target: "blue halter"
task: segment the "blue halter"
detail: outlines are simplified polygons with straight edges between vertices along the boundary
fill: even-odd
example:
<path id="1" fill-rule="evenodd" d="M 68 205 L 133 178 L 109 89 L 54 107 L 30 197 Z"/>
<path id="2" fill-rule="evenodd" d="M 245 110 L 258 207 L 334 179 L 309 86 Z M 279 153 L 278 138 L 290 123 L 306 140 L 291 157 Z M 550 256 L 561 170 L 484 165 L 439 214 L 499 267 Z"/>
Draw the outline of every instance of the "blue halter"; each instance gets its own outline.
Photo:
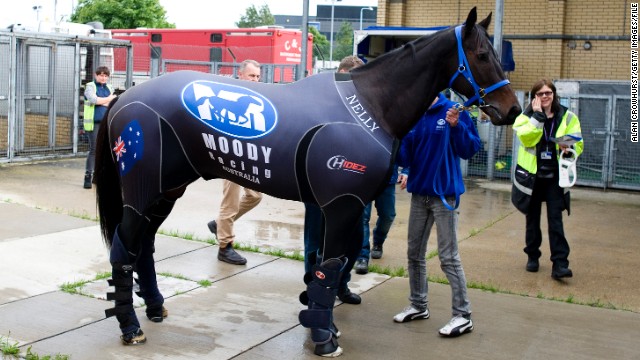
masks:
<path id="1" fill-rule="evenodd" d="M 457 41 L 459 64 L 458 69 L 452 77 L 449 83 L 449 88 L 451 88 L 454 81 L 461 74 L 471 85 L 476 93 L 464 103 L 464 107 L 467 108 L 476 101 L 478 101 L 479 107 L 484 107 L 489 106 L 484 103 L 484 97 L 491 92 L 503 86 L 507 85 L 511 82 L 506 79 L 499 82 L 485 89 L 478 86 L 474 79 L 462 45 L 461 30 L 463 25 L 460 25 L 455 28 L 455 32 Z"/>
<path id="2" fill-rule="evenodd" d="M 460 195 L 458 192 L 458 178 L 450 172 L 456 169 L 455 164 L 450 163 L 451 160 L 446 156 L 451 149 L 449 134 L 450 130 L 446 125 L 443 138 L 442 151 L 439 155 L 438 168 L 444 165 L 447 176 L 444 183 L 437 177 L 434 178 L 433 187 L 435 193 L 439 195 L 445 207 L 449 210 L 454 210 L 458 208 Z M 501 81 L 485 89 L 478 86 L 474 79 L 462 45 L 462 40 L 461 35 L 462 25 L 455 27 L 455 32 L 457 41 L 459 64 L 458 69 L 452 77 L 449 83 L 449 88 L 451 88 L 453 83 L 460 74 L 470 83 L 474 90 L 475 94 L 465 102 L 463 106 L 458 107 L 460 111 L 465 110 L 477 100 L 480 108 L 490 106 L 485 103 L 484 98 L 487 94 L 497 89 L 510 83 L 507 79 Z M 444 195 L 447 185 L 452 177 L 454 178 L 455 202 L 453 206 L 448 203 Z"/>

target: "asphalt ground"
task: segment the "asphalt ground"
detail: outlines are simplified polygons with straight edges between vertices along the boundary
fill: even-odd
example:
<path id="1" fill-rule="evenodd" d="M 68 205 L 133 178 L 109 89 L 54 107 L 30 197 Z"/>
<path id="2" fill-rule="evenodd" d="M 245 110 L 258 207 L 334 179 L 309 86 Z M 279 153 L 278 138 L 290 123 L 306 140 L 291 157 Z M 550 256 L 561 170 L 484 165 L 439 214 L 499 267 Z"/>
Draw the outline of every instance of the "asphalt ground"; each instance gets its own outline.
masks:
<path id="1" fill-rule="evenodd" d="M 206 223 L 216 216 L 222 193 L 220 179 L 192 184 L 162 227 L 156 241 L 156 266 L 169 317 L 157 325 L 147 320 L 141 307 L 137 311 L 148 340 L 143 346 L 127 347 L 120 344 L 117 320 L 104 317 L 104 310 L 113 306 L 104 299 L 108 288 L 102 276 L 111 270 L 97 224 L 94 191 L 82 189 L 84 159 L 65 159 L 24 164 L 0 165 L 0 344 L 17 345 L 23 358 L 28 350 L 41 356 L 60 354 L 78 359 L 316 359 L 308 330 L 298 323 L 298 313 L 303 307 L 296 298 L 303 289 L 303 262 L 286 257 L 303 249 L 303 204 L 265 196 L 261 204 L 236 223 L 237 243 L 253 249 L 241 251 L 249 260 L 244 267 L 219 262 Z M 335 321 L 341 332 L 342 359 L 421 359 L 425 358 L 498 359 L 640 359 L 640 280 L 637 274 L 640 255 L 640 193 L 576 187 L 572 191 L 572 215 L 564 218 L 565 232 L 571 247 L 570 262 L 575 277 L 561 281 L 552 280 L 545 221 L 540 272 L 525 272 L 524 217 L 510 205 L 507 181 L 467 180 L 467 193 L 460 198 L 459 247 L 468 282 L 475 331 L 455 339 L 441 338 L 437 330 L 450 319 L 450 292 L 436 255 L 428 258 L 431 319 L 395 324 L 391 317 L 408 305 L 408 279 L 402 275 L 406 265 L 406 231 L 410 195 L 397 189 L 397 216 L 380 260 L 371 260 L 369 275 L 353 275 L 350 288 L 363 296 L 361 305 L 336 304 Z M 427 253 L 434 251 L 433 233 Z M 62 286 L 74 289 L 75 293 L 60 290 Z"/>

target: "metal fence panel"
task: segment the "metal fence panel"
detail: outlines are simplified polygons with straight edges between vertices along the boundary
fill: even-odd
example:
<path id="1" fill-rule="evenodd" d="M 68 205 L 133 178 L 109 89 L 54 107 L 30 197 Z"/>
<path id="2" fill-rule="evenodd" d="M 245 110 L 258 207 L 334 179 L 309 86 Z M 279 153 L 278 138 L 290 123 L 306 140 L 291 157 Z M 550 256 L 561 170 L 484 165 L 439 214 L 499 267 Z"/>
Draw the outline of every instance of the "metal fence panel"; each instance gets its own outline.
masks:
<path id="1" fill-rule="evenodd" d="M 11 37 L 0 35 L 0 69 L 6 69 L 4 70 L 0 70 L 0 159 L 8 157 L 9 145 L 9 128 L 8 117 L 10 93 L 10 78 L 11 72 L 9 71 L 11 64 Z"/>
<path id="2" fill-rule="evenodd" d="M 584 143 L 584 151 L 577 161 L 577 185 L 605 188 L 611 188 L 631 190 L 640 190 L 640 147 L 630 141 L 629 137 L 630 131 L 630 97 L 615 95 L 582 95 L 569 96 L 560 98 L 561 103 L 566 106 L 577 115 L 580 121 Z M 518 138 L 514 135 L 514 144 L 512 152 L 517 155 Z"/>
<path id="3" fill-rule="evenodd" d="M 611 113 L 611 101 L 610 97 L 602 96 L 582 96 L 578 97 L 564 98 L 568 101 L 569 109 L 577 115 L 580 121 L 585 146 L 584 151 L 581 155 L 576 165 L 578 179 L 576 183 L 580 185 L 586 185 L 602 187 L 606 187 L 607 179 L 609 171 L 610 150 L 612 146 L 611 129 L 612 124 Z"/>
<path id="4" fill-rule="evenodd" d="M 41 33 L 0 31 L 0 162 L 20 161 L 43 158 L 83 155 L 87 150 L 86 141 L 79 135 L 80 97 L 80 86 L 83 78 L 93 79 L 93 70 L 100 65 L 106 65 L 113 68 L 113 47 L 129 48 L 128 42 L 88 37 Z M 100 52 L 95 55 L 90 51 L 94 48 L 101 48 Z M 130 72 L 125 69 L 125 80 Z"/>
<path id="5" fill-rule="evenodd" d="M 613 136 L 615 140 L 612 150 L 612 177 L 609 179 L 611 187 L 625 189 L 640 189 L 640 146 L 636 143 L 630 142 L 630 132 L 631 106 L 630 97 L 613 96 L 613 111 L 615 122 Z"/>

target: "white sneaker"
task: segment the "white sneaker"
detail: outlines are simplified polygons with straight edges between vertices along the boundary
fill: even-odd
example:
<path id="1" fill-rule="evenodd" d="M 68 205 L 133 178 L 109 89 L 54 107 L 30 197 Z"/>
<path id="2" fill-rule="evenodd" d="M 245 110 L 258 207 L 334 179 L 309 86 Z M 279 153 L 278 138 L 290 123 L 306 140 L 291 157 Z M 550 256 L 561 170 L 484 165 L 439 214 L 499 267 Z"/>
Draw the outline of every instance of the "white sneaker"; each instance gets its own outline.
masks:
<path id="1" fill-rule="evenodd" d="M 416 309 L 412 306 L 407 306 L 403 311 L 393 317 L 394 321 L 400 323 L 406 322 L 418 319 L 428 319 L 430 315 L 428 309 L 421 311 Z"/>
<path id="2" fill-rule="evenodd" d="M 461 315 L 457 315 L 450 320 L 446 325 L 439 330 L 439 334 L 444 336 L 453 337 L 458 336 L 464 334 L 473 330 L 473 324 L 471 320 L 466 318 Z"/>

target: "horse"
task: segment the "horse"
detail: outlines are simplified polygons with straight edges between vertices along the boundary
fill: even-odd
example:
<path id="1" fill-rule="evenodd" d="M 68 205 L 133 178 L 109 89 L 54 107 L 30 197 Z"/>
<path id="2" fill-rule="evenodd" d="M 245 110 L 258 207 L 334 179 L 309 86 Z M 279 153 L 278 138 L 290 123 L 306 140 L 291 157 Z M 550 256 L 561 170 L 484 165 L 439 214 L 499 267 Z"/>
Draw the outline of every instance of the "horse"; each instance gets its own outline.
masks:
<path id="1" fill-rule="evenodd" d="M 150 320 L 160 322 L 167 313 L 157 286 L 153 256 L 155 234 L 187 187 L 196 180 L 222 178 L 278 198 L 317 204 L 322 210 L 325 220 L 324 245 L 311 272 L 305 275 L 306 289 L 299 298 L 308 307 L 299 313 L 299 323 L 310 329 L 315 355 L 338 356 L 343 351 L 336 340 L 339 334 L 333 320 L 333 310 L 339 281 L 350 259 L 354 261 L 362 241 L 360 219 L 365 205 L 374 199 L 388 181 L 400 141 L 412 128 L 440 91 L 450 88 L 469 99 L 461 107 L 480 106 L 495 125 L 511 125 L 522 110 L 490 43 L 487 31 L 492 15 L 479 22 L 474 7 L 463 24 L 421 37 L 374 59 L 347 74 L 323 73 L 310 76 L 290 84 L 270 84 L 251 82 L 193 71 L 181 71 L 165 74 L 128 89 L 111 103 L 106 117 L 99 128 L 95 171 L 96 197 L 102 236 L 110 253 L 113 277 L 107 281 L 116 290 L 107 294 L 107 300 L 115 300 L 115 307 L 105 311 L 105 316 L 116 316 L 122 333 L 121 340 L 126 345 L 145 343 L 146 339 L 133 308 L 134 273 Z"/>

